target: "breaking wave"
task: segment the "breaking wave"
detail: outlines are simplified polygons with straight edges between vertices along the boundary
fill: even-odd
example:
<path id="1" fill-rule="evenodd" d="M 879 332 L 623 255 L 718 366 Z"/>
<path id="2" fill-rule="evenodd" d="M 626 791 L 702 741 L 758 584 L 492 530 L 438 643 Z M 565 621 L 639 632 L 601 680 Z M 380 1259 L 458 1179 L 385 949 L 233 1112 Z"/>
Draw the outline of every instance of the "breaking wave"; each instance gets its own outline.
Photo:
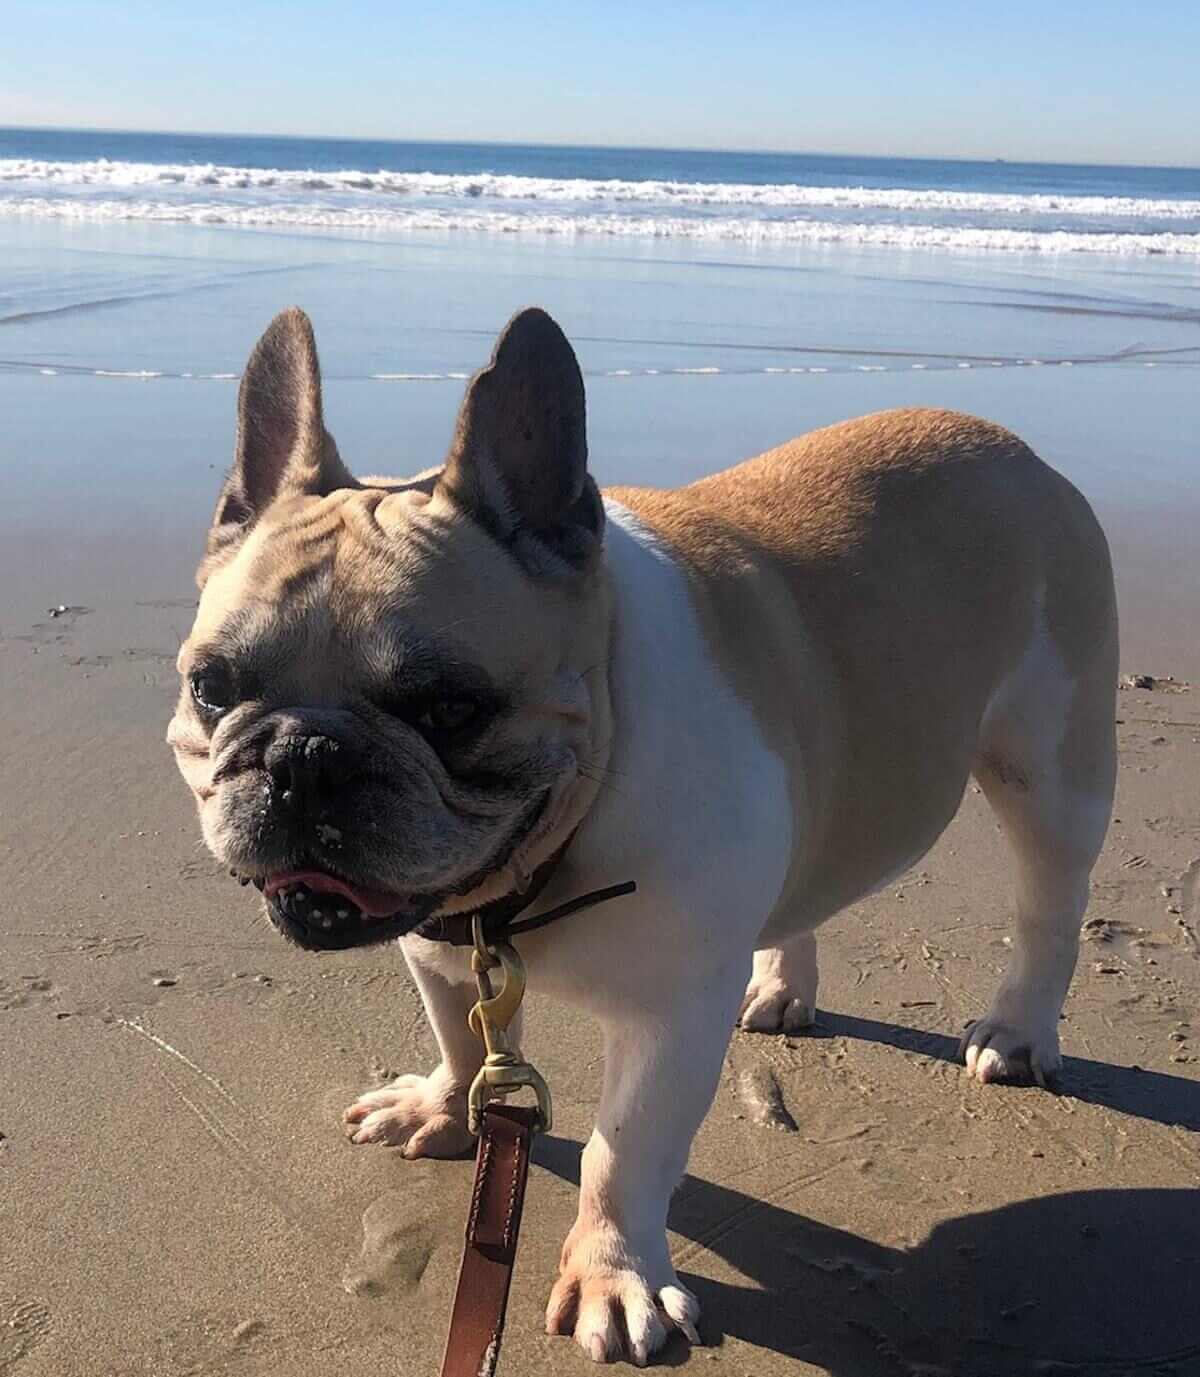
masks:
<path id="1" fill-rule="evenodd" d="M 1200 257 L 1200 200 L 787 184 L 555 178 L 516 175 L 346 170 L 326 171 L 100 160 L 76 161 L 0 158 L 0 215 L 90 221 L 125 220 L 253 227 L 319 227 L 393 233 L 420 231 L 690 239 L 809 245 L 850 245 L 1050 253 L 1166 254 Z"/>

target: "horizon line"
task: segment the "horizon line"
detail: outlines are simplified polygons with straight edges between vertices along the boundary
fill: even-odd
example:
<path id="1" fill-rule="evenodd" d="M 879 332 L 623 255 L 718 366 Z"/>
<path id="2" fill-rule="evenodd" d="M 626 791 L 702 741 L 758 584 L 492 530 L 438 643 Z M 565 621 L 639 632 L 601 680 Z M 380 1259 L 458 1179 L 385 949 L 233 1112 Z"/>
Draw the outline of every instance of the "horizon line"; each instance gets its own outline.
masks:
<path id="1" fill-rule="evenodd" d="M 0 124 L 0 132 L 160 135 L 199 138 L 274 139 L 322 143 L 386 143 L 403 145 L 470 146 L 489 148 L 555 148 L 618 152 L 631 151 L 674 153 L 722 153 L 764 157 L 865 158 L 896 161 L 1001 164 L 1040 167 L 1091 167 L 1121 169 L 1149 169 L 1200 173 L 1200 166 L 1159 162 L 1137 163 L 1083 160 L 1075 161 L 1034 159 L 996 155 L 988 156 L 859 153 L 795 148 L 752 148 L 723 145 L 679 145 L 644 143 L 577 142 L 571 141 L 423 138 L 389 136 L 251 132 L 230 130 L 157 129 L 110 126 Z"/>

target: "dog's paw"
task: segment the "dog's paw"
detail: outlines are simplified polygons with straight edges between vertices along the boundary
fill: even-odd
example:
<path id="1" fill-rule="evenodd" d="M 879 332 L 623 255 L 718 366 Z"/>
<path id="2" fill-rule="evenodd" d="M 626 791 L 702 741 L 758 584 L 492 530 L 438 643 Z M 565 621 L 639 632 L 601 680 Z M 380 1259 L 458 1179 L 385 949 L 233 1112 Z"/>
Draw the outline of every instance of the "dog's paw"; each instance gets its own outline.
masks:
<path id="1" fill-rule="evenodd" d="M 746 1031 L 772 1033 L 794 1033 L 810 1027 L 815 1019 L 815 1008 L 780 981 L 767 981 L 760 985 L 752 981 L 744 997 L 739 1019 L 739 1026 Z"/>
<path id="2" fill-rule="evenodd" d="M 381 1144 L 401 1148 L 406 1158 L 459 1156 L 476 1142 L 467 1127 L 466 1090 L 453 1085 L 439 1070 L 427 1077 L 412 1075 L 401 1076 L 387 1086 L 363 1094 L 342 1114 L 348 1135 L 354 1144 Z"/>
<path id="3" fill-rule="evenodd" d="M 694 1296 L 680 1284 L 669 1264 L 657 1275 L 649 1276 L 647 1267 L 629 1248 L 617 1230 L 609 1226 L 583 1230 L 576 1224 L 564 1247 L 560 1274 L 549 1299 L 546 1316 L 547 1332 L 572 1336 L 585 1354 L 595 1362 L 629 1361 L 644 1367 L 676 1328 L 693 1344 L 701 1343 L 698 1331 L 699 1306 Z"/>
<path id="4" fill-rule="evenodd" d="M 960 1042 L 959 1054 L 965 1061 L 968 1074 L 983 1083 L 1000 1080 L 1033 1081 L 1044 1088 L 1058 1076 L 1062 1065 L 1056 1026 L 1040 1027 L 990 1014 L 968 1026 Z"/>
<path id="5" fill-rule="evenodd" d="M 818 969 L 815 937 L 810 931 L 795 934 L 779 947 L 761 948 L 754 953 L 752 974 L 741 1005 L 738 1023 L 746 1031 L 770 1033 L 794 1033 L 812 1025 L 815 1020 L 818 979 Z"/>

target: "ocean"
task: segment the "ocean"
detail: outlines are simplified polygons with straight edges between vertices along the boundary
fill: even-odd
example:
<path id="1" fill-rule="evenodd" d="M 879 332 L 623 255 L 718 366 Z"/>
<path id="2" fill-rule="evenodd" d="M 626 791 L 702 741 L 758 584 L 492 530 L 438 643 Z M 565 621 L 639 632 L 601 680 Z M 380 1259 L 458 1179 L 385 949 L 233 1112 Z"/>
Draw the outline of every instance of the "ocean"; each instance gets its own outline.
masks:
<path id="1" fill-rule="evenodd" d="M 432 230 L 791 244 L 840 244 L 1046 252 L 1200 255 L 1200 173 L 1189 169 L 1081 166 L 672 150 L 416 143 L 136 133 L 0 130 L 0 213 L 9 216 L 396 231 Z"/>
<path id="2" fill-rule="evenodd" d="M 1200 387 L 1200 172 L 1188 169 L 1068 166 L 726 152 L 444 144 L 4 129 L 0 139 L 0 464 L 7 488 L 0 523 L 9 591 L 35 605 L 72 601 L 61 583 L 123 568 L 134 587 L 151 567 L 163 598 L 187 587 L 190 566 L 233 439 L 234 382 L 257 335 L 280 307 L 299 303 L 313 316 L 321 349 L 329 423 L 353 469 L 411 472 L 439 461 L 463 386 L 506 318 L 526 303 L 545 305 L 569 332 L 587 378 L 592 464 L 601 482 L 681 483 L 816 426 L 893 405 L 939 405 L 974 411 L 1013 427 L 1085 490 L 1107 523 L 1116 556 L 1130 655 L 1176 640 L 1180 666 L 1200 675 L 1200 639 L 1181 631 L 1200 595 L 1197 399 Z"/>

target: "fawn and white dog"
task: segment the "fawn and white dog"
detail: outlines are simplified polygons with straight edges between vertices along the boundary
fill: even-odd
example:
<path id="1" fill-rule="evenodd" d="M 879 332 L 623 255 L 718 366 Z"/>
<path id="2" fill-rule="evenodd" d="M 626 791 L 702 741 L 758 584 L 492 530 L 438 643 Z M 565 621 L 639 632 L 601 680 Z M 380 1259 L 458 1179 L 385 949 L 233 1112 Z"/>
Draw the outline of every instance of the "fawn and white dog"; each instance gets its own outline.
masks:
<path id="1" fill-rule="evenodd" d="M 673 1326 L 694 1337 L 698 1306 L 673 1273 L 665 1230 L 668 1202 L 715 1089 L 731 1027 L 789 1031 L 811 1022 L 817 993 L 816 927 L 918 861 L 951 820 L 972 772 L 1004 825 L 1016 865 L 1016 926 L 1012 961 L 991 1006 L 963 1038 L 967 1071 L 979 1079 L 1052 1075 L 1059 1066 L 1057 1021 L 1073 970 L 1090 876 L 1109 818 L 1115 777 L 1116 608 L 1106 542 L 1084 498 L 1008 431 L 972 417 L 936 410 L 897 410 L 826 428 L 686 488 L 599 491 L 588 472 L 583 382 L 569 342 L 543 311 L 518 314 L 467 391 L 445 464 L 407 480 L 353 478 L 324 426 L 316 352 L 308 320 L 294 309 L 276 318 L 254 351 L 241 386 L 237 454 L 210 531 L 197 620 L 181 653 L 182 694 L 169 734 L 214 854 L 263 889 L 272 922 L 307 948 L 345 947 L 400 938 L 442 1052 L 439 1066 L 363 1095 L 345 1114 L 353 1142 L 398 1144 L 409 1157 L 458 1153 L 469 1145 L 464 1096 L 482 1055 L 466 1019 L 474 994 L 465 953 L 413 933 L 431 915 L 470 911 L 516 891 L 572 838 L 537 905 L 633 877 L 637 894 L 521 939 L 531 987 L 591 1013 L 603 1027 L 606 1063 L 598 1122 L 583 1155 L 581 1197 L 546 1318 L 596 1359 L 647 1361 Z"/>

